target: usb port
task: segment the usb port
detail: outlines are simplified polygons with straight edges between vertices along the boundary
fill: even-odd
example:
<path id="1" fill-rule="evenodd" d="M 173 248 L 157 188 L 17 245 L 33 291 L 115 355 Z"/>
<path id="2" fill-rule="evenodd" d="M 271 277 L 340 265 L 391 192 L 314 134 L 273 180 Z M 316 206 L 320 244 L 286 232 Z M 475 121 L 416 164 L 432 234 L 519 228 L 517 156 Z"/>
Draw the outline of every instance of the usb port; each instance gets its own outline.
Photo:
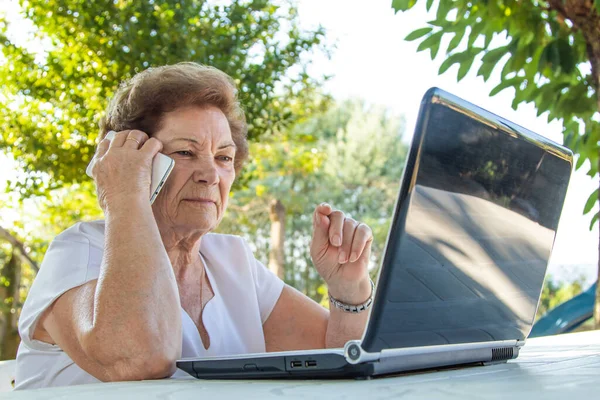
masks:
<path id="1" fill-rule="evenodd" d="M 305 362 L 305 367 L 309 368 L 310 367 L 316 367 L 317 365 L 317 361 L 315 360 L 309 360 Z"/>
<path id="2" fill-rule="evenodd" d="M 291 364 L 291 368 L 301 368 L 302 366 L 302 362 L 300 361 L 291 361 L 290 366 Z"/>

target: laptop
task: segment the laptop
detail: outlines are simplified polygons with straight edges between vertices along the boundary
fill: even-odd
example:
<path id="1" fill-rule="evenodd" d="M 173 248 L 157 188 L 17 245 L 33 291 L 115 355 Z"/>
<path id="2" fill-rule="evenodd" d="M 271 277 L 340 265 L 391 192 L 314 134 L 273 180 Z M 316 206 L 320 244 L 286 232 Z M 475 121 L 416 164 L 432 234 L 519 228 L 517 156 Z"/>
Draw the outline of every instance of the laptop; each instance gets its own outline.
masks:
<path id="1" fill-rule="evenodd" d="M 517 357 L 533 324 L 572 169 L 572 151 L 438 88 L 432 88 L 424 96 L 410 147 L 376 284 L 376 291 L 366 329 L 361 340 L 348 341 L 344 348 L 250 354 L 221 357 L 181 359 L 176 366 L 197 378 L 239 379 L 260 378 L 364 378 L 401 372 L 471 364 L 485 364 L 503 362 Z"/>

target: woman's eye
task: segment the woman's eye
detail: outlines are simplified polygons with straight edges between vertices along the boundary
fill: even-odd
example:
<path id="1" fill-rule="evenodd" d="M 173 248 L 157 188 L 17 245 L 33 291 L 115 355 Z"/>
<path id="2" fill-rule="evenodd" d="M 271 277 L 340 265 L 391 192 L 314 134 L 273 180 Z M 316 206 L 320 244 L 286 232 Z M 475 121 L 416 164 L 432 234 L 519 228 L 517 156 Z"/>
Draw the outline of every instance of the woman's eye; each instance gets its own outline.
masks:
<path id="1" fill-rule="evenodd" d="M 233 158 L 228 156 L 220 156 L 219 159 L 223 160 L 221 161 L 229 162 L 233 161 Z"/>
<path id="2" fill-rule="evenodd" d="M 190 156 L 193 154 L 189 151 L 178 151 L 175 153 L 181 155 L 186 156 Z"/>

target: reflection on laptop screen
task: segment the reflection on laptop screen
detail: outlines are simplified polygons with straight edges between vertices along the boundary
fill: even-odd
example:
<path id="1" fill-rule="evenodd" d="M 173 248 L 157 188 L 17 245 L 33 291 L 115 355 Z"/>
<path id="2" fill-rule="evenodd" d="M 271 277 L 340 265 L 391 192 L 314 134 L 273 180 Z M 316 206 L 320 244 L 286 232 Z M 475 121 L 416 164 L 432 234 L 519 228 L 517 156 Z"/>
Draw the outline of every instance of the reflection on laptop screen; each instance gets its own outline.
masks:
<path id="1" fill-rule="evenodd" d="M 522 136 L 486 123 L 485 119 L 469 117 L 469 112 L 437 103 L 430 105 L 430 111 L 423 125 L 423 139 L 414 169 L 411 188 L 405 201 L 399 203 L 396 218 L 405 218 L 405 229 L 399 235 L 391 235 L 386 260 L 393 269 L 386 285 L 388 291 L 372 317 L 380 320 L 377 338 L 370 342 L 368 351 L 391 348 L 489 341 L 524 339 L 531 329 L 571 170 L 570 160 Z"/>

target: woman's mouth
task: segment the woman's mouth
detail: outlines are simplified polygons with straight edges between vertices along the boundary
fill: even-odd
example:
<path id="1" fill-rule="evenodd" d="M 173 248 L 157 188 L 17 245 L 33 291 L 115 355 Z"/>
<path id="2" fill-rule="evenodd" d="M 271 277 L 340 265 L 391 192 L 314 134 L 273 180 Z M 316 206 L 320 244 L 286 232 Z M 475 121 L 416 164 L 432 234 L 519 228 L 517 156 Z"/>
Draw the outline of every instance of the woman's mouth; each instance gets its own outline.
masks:
<path id="1" fill-rule="evenodd" d="M 196 204 L 214 204 L 216 203 L 214 200 L 206 198 L 187 198 L 189 199 L 184 199 L 184 201 Z"/>

